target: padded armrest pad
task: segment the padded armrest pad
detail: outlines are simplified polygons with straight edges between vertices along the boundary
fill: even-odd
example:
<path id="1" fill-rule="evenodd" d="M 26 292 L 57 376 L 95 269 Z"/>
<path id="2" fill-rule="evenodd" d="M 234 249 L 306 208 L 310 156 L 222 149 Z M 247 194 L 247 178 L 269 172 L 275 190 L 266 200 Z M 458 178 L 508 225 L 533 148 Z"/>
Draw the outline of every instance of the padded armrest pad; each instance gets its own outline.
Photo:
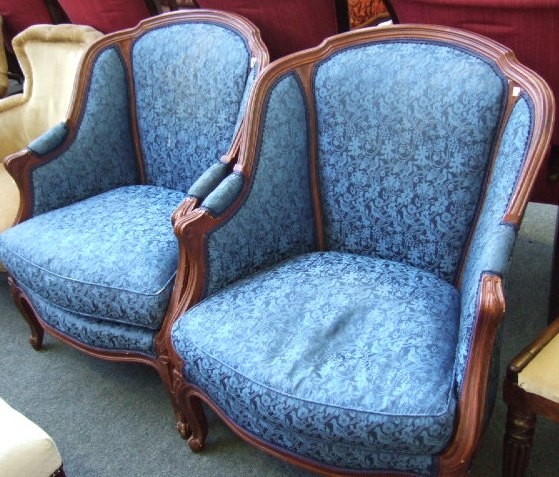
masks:
<path id="1" fill-rule="evenodd" d="M 34 140 L 28 145 L 28 149 L 37 155 L 42 156 L 49 153 L 62 143 L 66 137 L 68 132 L 68 129 L 65 123 L 59 123 Z"/>
<path id="2" fill-rule="evenodd" d="M 209 211 L 213 215 L 219 215 L 225 211 L 235 200 L 238 196 L 243 186 L 243 176 L 237 173 L 232 173 L 224 180 L 219 185 L 202 203 L 201 207 Z"/>
<path id="3" fill-rule="evenodd" d="M 220 162 L 209 167 L 191 186 L 188 191 L 188 195 L 195 197 L 198 199 L 203 200 L 214 190 L 227 175 L 228 173 L 229 166 Z"/>

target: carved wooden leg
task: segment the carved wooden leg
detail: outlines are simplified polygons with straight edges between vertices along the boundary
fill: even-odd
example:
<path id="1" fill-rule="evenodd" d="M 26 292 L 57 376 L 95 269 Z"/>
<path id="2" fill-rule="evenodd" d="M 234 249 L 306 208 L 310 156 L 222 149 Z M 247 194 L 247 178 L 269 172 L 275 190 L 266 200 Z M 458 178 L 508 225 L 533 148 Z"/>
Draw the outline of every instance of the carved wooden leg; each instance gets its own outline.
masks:
<path id="1" fill-rule="evenodd" d="M 508 408 L 506 428 L 504 439 L 503 458 L 503 477 L 524 477 L 527 469 L 534 435 L 536 418 L 535 414 L 523 412 L 510 406 Z"/>
<path id="2" fill-rule="evenodd" d="M 31 336 L 29 340 L 32 347 L 36 350 L 41 350 L 44 336 L 44 330 L 31 306 L 28 301 L 26 296 L 16 284 L 12 277 L 8 277 L 8 282 L 12 298 L 16 305 L 16 306 L 30 327 L 31 332 Z"/>
<path id="3" fill-rule="evenodd" d="M 176 419 L 176 428 L 182 438 L 186 440 L 192 435 L 192 431 L 190 426 L 188 422 L 181 411 L 175 411 Z"/>
<path id="4" fill-rule="evenodd" d="M 183 439 L 187 439 L 191 434 L 190 427 L 180 407 L 174 387 L 172 378 L 173 374 L 173 369 L 166 351 L 159 351 L 158 361 L 159 365 L 157 368 L 158 372 L 171 400 L 176 419 L 176 428 Z"/>
<path id="5" fill-rule="evenodd" d="M 203 409 L 201 400 L 196 396 L 192 395 L 188 395 L 185 400 L 187 415 L 187 419 L 191 426 L 192 434 L 188 440 L 188 443 L 193 452 L 199 452 L 203 449 L 208 433 L 208 426 L 206 417 Z"/>

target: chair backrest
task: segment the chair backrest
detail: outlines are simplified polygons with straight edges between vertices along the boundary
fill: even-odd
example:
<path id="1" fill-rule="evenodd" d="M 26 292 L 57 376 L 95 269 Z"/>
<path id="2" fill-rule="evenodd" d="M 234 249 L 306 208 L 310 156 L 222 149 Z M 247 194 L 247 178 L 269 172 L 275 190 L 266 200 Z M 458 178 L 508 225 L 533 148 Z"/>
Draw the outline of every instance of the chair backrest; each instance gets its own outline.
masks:
<path id="1" fill-rule="evenodd" d="M 25 76 L 24 95 L 29 95 L 27 116 L 29 120 L 24 122 L 23 126 L 30 141 L 66 117 L 72 94 L 74 83 L 80 62 L 87 48 L 102 35 L 90 27 L 74 25 L 58 25 L 46 26 L 34 25 L 17 36 L 13 42 L 14 50 Z"/>
<path id="2" fill-rule="evenodd" d="M 336 0 L 242 0 L 196 0 L 200 8 L 216 9 L 233 12 L 248 18 L 260 29 L 263 39 L 269 50 L 272 60 L 300 50 L 316 46 L 325 38 L 348 29 L 348 21 L 347 2 Z"/>
<path id="3" fill-rule="evenodd" d="M 144 183 L 166 187 L 186 192 L 193 182 L 211 165 L 227 153 L 238 128 L 247 92 L 256 72 L 268 62 L 267 52 L 255 27 L 240 16 L 225 13 L 192 10 L 166 14 L 145 20 L 136 28 L 107 36 L 92 49 L 85 60 L 86 79 L 81 81 L 76 97 L 85 97 L 85 107 L 93 112 L 86 117 L 93 128 L 105 112 L 102 107 L 122 118 L 123 136 L 105 140 L 131 141 L 139 168 L 139 175 Z M 74 119 L 80 121 L 79 106 L 74 113 Z M 118 132 L 106 131 L 111 137 Z"/>
<path id="4" fill-rule="evenodd" d="M 371 255 L 407 263 L 430 270 L 448 281 L 454 280 L 477 211 L 507 99 L 508 87 L 506 80 L 495 65 L 483 58 L 461 49 L 428 42 L 401 40 L 351 48 L 323 60 L 315 68 L 313 85 L 315 96 L 318 131 L 318 165 L 326 247 L 331 250 Z"/>
<path id="5" fill-rule="evenodd" d="M 508 116 L 512 108 L 519 130 L 500 149 L 517 141 L 526 141 L 535 122 L 534 99 L 526 92 L 514 97 L 510 85 L 536 82 L 534 73 L 508 64 L 510 52 L 494 42 L 483 43 L 479 37 L 465 32 L 415 28 L 409 27 L 354 32 L 324 48 L 286 59 L 263 75 L 252 98 L 259 106 L 249 108 L 250 133 L 239 162 L 258 160 L 257 174 L 272 182 L 256 204 L 272 203 L 275 210 L 270 214 L 286 213 L 284 219 L 275 218 L 273 222 L 293 223 L 293 231 L 312 226 L 303 210 L 314 209 L 314 225 L 318 249 L 364 254 L 403 262 L 427 270 L 452 283 L 458 283 L 469 244 Z M 278 231 L 286 245 L 285 255 L 310 249 L 297 238 L 290 240 L 287 231 Z M 507 172 L 504 203 L 510 202 L 510 190 L 518 188 L 520 173 Z M 250 195 L 259 187 L 255 178 Z M 533 183 L 535 172 L 532 168 L 529 180 Z M 540 111 L 539 121 L 547 117 Z"/>
<path id="6" fill-rule="evenodd" d="M 420 23 L 437 24 L 464 29 L 486 36 L 512 49 L 519 60 L 542 76 L 549 84 L 556 98 L 559 99 L 559 63 L 555 49 L 559 42 L 559 0 L 470 0 L 466 1 L 446 0 L 385 0 L 390 6 L 397 23 Z M 558 190 L 545 190 L 550 188 L 540 181 L 536 187 L 537 198 L 546 202 L 559 203 Z M 556 115 L 556 123 L 551 143 L 559 147 L 559 122 Z"/>
<path id="7" fill-rule="evenodd" d="M 80 63 L 85 53 L 91 44 L 103 35 L 90 27 L 79 25 L 33 25 L 15 37 L 13 41 L 14 50 L 25 77 L 23 94 L 10 96 L 1 101 L 0 108 L 4 121 L 10 122 L 13 130 L 8 137 L 3 137 L 0 146 L 0 159 L 25 147 L 33 140 L 53 126 L 66 118 L 71 100 L 74 84 Z"/>

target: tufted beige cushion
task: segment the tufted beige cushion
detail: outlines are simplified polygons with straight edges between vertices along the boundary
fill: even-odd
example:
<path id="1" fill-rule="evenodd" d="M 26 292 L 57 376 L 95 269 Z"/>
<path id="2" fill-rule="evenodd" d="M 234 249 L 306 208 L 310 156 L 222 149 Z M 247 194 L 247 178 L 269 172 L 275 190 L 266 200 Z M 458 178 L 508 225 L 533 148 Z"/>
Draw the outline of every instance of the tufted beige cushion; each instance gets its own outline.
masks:
<path id="1" fill-rule="evenodd" d="M 0 15 L 0 99 L 4 96 L 7 90 L 8 86 L 8 68 L 6 54 L 3 39 L 3 35 L 2 31 L 3 21 L 2 17 Z"/>
<path id="2" fill-rule="evenodd" d="M 0 476 L 50 477 L 62 466 L 62 460 L 56 445 L 50 436 L 38 426 L 8 405 L 4 400 L 0 399 Z"/>
<path id="3" fill-rule="evenodd" d="M 518 376 L 518 385 L 526 391 L 546 398 L 552 401 L 559 403 L 559 333 L 546 345 Z"/>
<path id="4" fill-rule="evenodd" d="M 13 47 L 25 77 L 24 90 L 22 94 L 11 96 L 0 100 L 0 162 L 8 155 L 25 148 L 30 142 L 53 126 L 66 118 L 72 95 L 74 81 L 82 56 L 92 42 L 102 36 L 98 31 L 90 27 L 78 25 L 35 25 L 25 30 L 14 38 Z M 1 163 L 0 166 L 0 233 L 13 224 L 19 205 L 19 192 L 14 182 Z"/>

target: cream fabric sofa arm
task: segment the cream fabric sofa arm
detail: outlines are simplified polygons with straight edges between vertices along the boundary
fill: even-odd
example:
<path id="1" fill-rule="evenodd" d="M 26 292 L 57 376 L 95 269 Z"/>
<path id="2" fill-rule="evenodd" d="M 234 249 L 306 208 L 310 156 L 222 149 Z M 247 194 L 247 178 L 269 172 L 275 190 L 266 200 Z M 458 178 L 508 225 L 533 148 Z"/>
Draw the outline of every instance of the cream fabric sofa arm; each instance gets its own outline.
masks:
<path id="1" fill-rule="evenodd" d="M 0 99 L 6 94 L 8 86 L 8 68 L 6 54 L 3 39 L 2 29 L 3 25 L 3 20 L 0 15 Z"/>

